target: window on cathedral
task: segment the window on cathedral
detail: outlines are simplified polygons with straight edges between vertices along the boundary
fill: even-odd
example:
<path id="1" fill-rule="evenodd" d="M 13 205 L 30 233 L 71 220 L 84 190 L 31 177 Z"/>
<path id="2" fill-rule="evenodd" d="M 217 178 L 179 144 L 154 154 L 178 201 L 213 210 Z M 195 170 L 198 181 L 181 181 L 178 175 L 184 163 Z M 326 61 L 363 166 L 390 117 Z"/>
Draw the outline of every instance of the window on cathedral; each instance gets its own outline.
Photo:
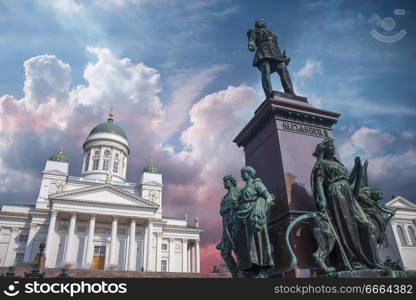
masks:
<path id="1" fill-rule="evenodd" d="M 167 272 L 168 270 L 168 266 L 167 261 L 166 259 L 162 259 L 161 262 L 161 271 L 163 272 Z"/>
<path id="2" fill-rule="evenodd" d="M 119 153 L 115 153 L 115 158 L 118 159 L 119 159 Z"/>
<path id="3" fill-rule="evenodd" d="M 94 254 L 99 255 L 105 255 L 105 253 L 106 247 L 104 246 L 94 246 Z"/>
<path id="4" fill-rule="evenodd" d="M 113 173 L 118 173 L 118 169 L 119 163 L 118 162 L 114 162 L 113 165 Z"/>
<path id="5" fill-rule="evenodd" d="M 120 228 L 118 230 L 118 234 L 121 235 L 126 235 L 127 232 L 126 229 Z"/>
<path id="6" fill-rule="evenodd" d="M 89 152 L 86 154 L 85 165 L 84 171 L 87 171 L 89 166 L 90 154 L 90 152 Z"/>
<path id="7" fill-rule="evenodd" d="M 93 162 L 93 170 L 98 170 L 99 162 L 99 160 L 98 159 L 94 159 Z"/>
<path id="8" fill-rule="evenodd" d="M 15 264 L 18 265 L 22 264 L 23 262 L 24 257 L 24 253 L 18 253 L 20 252 L 16 253 L 15 260 Z"/>
<path id="9" fill-rule="evenodd" d="M 161 248 L 162 250 L 167 251 L 168 249 L 168 245 L 166 243 L 162 243 Z"/>
<path id="10" fill-rule="evenodd" d="M 407 246 L 407 241 L 405 235 L 405 233 L 402 227 L 403 226 L 397 225 L 397 230 L 400 241 L 402 246 Z"/>
<path id="11" fill-rule="evenodd" d="M 94 155 L 98 156 L 100 154 L 99 150 L 95 150 Z"/>
<path id="12" fill-rule="evenodd" d="M 105 171 L 109 169 L 109 164 L 110 160 L 106 159 L 104 160 L 103 161 L 103 170 L 105 170 Z"/>
<path id="13" fill-rule="evenodd" d="M 410 237 L 411 243 L 412 245 L 416 246 L 416 237 L 415 230 L 410 226 L 408 226 L 408 232 Z"/>
<path id="14" fill-rule="evenodd" d="M 27 242 L 28 238 L 28 235 L 24 234 L 20 234 L 22 235 L 19 235 L 19 242 Z"/>

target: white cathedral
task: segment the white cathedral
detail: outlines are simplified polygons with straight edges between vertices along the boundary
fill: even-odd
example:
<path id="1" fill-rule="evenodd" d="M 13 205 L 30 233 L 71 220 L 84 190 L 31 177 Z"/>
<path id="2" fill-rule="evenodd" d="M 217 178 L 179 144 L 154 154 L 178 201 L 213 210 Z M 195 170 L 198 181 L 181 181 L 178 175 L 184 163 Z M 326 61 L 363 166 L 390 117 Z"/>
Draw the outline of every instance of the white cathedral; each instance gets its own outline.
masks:
<path id="1" fill-rule="evenodd" d="M 47 160 L 43 174 L 39 194 L 35 205 L 2 205 L 0 213 L 0 266 L 10 266 L 33 262 L 41 242 L 45 243 L 46 268 L 63 267 L 97 269 L 107 269 L 139 271 L 186 272 L 200 272 L 200 262 L 199 243 L 201 230 L 196 219 L 195 225 L 188 224 L 187 218 L 179 219 L 164 217 L 162 213 L 162 199 L 163 189 L 162 176 L 152 160 L 143 170 L 140 180 L 134 183 L 126 182 L 127 159 L 130 151 L 126 134 L 114 121 L 111 112 L 107 121 L 94 127 L 83 145 L 84 155 L 81 177 L 69 176 L 68 171 L 69 164 L 62 147 L 58 152 Z"/>

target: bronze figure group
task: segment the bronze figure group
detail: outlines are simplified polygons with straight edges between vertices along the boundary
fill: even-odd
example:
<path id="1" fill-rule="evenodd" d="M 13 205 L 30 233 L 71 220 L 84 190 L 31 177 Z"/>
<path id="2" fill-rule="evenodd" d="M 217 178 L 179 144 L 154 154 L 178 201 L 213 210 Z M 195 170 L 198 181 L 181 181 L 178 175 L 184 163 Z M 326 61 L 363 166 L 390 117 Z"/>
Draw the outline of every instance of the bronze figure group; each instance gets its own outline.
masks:
<path id="1" fill-rule="evenodd" d="M 241 171 L 241 177 L 246 184 L 240 191 L 237 187 L 236 179 L 231 175 L 227 175 L 223 178 L 224 186 L 228 191 L 221 201 L 221 208 L 220 212 L 223 219 L 223 233 L 221 241 L 217 247 L 221 251 L 221 255 L 233 276 L 241 278 L 245 277 L 256 278 L 263 278 L 267 277 L 267 269 L 274 265 L 267 226 L 267 219 L 266 214 L 274 200 L 274 196 L 270 194 L 260 178 L 256 178 L 256 170 L 249 166 L 245 166 Z M 237 261 L 233 258 L 233 252 L 236 257 Z"/>
<path id="2" fill-rule="evenodd" d="M 367 174 L 368 162 L 366 161 L 363 166 L 360 158 L 356 156 L 354 168 L 350 174 L 342 163 L 335 157 L 335 147 L 333 139 L 328 137 L 318 144 L 314 153 L 316 161 L 311 174 L 311 185 L 313 195 L 318 212 L 303 215 L 295 219 L 289 226 L 286 232 L 286 244 L 292 256 L 292 267 L 296 267 L 296 258 L 290 246 L 289 234 L 296 225 L 308 218 L 312 218 L 312 230 L 317 244 L 317 248 L 313 255 L 314 261 L 323 273 L 331 273 L 337 271 L 380 270 L 386 270 L 390 268 L 384 265 L 378 255 L 377 248 L 383 243 L 387 224 L 395 212 L 377 202 L 383 198 L 380 188 L 369 187 Z"/>

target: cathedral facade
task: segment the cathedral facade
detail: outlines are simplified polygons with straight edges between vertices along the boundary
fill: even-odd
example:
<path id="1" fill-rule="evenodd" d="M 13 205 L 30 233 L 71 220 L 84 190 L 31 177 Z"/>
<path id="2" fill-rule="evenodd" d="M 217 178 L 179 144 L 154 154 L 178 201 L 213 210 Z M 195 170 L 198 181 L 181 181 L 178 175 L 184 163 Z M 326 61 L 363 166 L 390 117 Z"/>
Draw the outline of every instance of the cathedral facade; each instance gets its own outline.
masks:
<path id="1" fill-rule="evenodd" d="M 126 181 L 127 162 L 130 151 L 126 134 L 114 121 L 111 112 L 108 120 L 92 129 L 83 146 L 84 155 L 81 176 L 77 177 L 68 175 L 69 163 L 62 148 L 47 160 L 43 173 L 39 194 L 35 205 L 2 205 L 0 213 L 0 266 L 11 266 L 33 262 L 41 243 L 45 243 L 46 268 L 64 267 L 96 269 L 107 269 L 139 271 L 186 272 L 200 272 L 199 244 L 201 230 L 197 220 L 191 226 L 187 220 L 164 217 L 162 213 L 163 186 L 162 175 L 152 160 L 144 169 L 138 182 L 132 183 Z"/>

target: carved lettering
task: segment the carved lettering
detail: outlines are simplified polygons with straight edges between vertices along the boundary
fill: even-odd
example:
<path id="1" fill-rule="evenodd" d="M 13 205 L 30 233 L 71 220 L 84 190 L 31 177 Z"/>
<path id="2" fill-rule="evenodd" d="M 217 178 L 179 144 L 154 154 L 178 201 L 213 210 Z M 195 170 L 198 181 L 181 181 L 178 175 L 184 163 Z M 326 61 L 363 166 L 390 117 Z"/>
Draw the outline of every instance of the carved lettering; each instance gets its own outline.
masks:
<path id="1" fill-rule="evenodd" d="M 295 123 L 283 121 L 282 125 L 282 129 L 285 130 L 307 135 L 311 135 L 321 137 L 328 137 L 328 133 L 326 129 L 319 128 Z"/>

